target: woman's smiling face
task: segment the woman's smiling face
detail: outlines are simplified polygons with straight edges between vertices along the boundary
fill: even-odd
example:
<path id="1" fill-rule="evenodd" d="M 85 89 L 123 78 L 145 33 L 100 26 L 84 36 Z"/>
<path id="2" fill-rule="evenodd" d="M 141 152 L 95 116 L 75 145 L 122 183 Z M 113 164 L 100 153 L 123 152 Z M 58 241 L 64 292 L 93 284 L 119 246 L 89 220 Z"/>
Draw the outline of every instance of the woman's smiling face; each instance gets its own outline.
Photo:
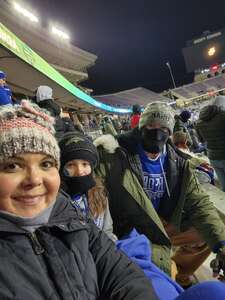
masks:
<path id="1" fill-rule="evenodd" d="M 44 154 L 25 153 L 5 160 L 4 162 L 0 163 L 0 210 L 4 211 L 23 217 L 33 217 L 39 214 L 55 200 L 60 186 L 60 179 L 58 171 L 56 167 L 56 163 L 54 159 Z"/>

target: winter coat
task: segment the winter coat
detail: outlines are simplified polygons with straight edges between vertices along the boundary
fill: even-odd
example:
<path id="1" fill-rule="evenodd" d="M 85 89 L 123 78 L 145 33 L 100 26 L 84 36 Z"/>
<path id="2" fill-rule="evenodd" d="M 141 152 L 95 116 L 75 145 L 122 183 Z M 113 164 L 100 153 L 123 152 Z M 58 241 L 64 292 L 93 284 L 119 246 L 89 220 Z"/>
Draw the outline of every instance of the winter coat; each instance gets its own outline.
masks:
<path id="1" fill-rule="evenodd" d="M 60 106 L 56 103 L 55 102 L 53 99 L 44 99 L 46 100 L 42 100 L 42 101 L 37 103 L 39 106 L 40 107 L 47 110 L 51 115 L 51 116 L 55 117 L 59 117 L 61 111 Z"/>
<path id="2" fill-rule="evenodd" d="M 8 94 L 5 88 L 1 86 L 0 87 L 0 106 L 3 105 L 7 105 L 12 104 L 12 102 L 11 98 Z"/>
<path id="3" fill-rule="evenodd" d="M 181 131 L 186 133 L 187 135 L 187 139 L 189 147 L 191 147 L 193 143 L 192 138 L 187 127 L 187 122 L 183 122 L 178 114 L 177 116 L 176 114 L 175 119 L 175 123 L 173 132 L 175 133 L 176 132 Z"/>
<path id="4" fill-rule="evenodd" d="M 68 118 L 67 117 L 61 118 L 60 115 L 61 110 L 58 104 L 53 101 L 55 100 L 50 99 L 46 99 L 39 102 L 37 103 L 40 107 L 47 110 L 55 119 L 55 125 L 54 125 L 56 133 L 55 135 L 58 141 L 66 132 L 74 131 L 76 129 L 75 128 L 72 121 Z"/>
<path id="5" fill-rule="evenodd" d="M 130 125 L 131 129 L 132 129 L 138 126 L 140 118 L 141 115 L 139 114 L 134 114 L 133 116 L 132 114 L 130 121 Z"/>
<path id="6" fill-rule="evenodd" d="M 201 141 L 207 143 L 207 156 L 212 160 L 225 160 L 225 111 L 221 110 L 221 109 L 214 105 L 210 105 L 203 108 L 200 113 L 198 122 L 196 124 L 196 129 L 198 134 Z"/>
<path id="7" fill-rule="evenodd" d="M 3 217 L 0 218 L 0 255 L 1 259 L 0 270 L 0 299 L 37 300 L 53 299 L 51 300 L 63 299 L 67 300 L 78 299 L 82 300 L 101 299 L 126 299 L 133 300 L 158 299 L 155 294 L 151 284 L 146 278 L 140 269 L 135 265 L 124 255 L 120 252 L 116 250 L 114 245 L 103 232 L 99 231 L 95 225 L 89 220 L 84 220 L 79 214 L 71 205 L 69 200 L 64 195 L 59 195 L 54 207 L 47 225 L 39 228 L 33 234 L 25 231 Z"/>
<path id="8" fill-rule="evenodd" d="M 68 132 L 72 132 L 75 131 L 75 126 L 74 126 L 72 121 L 67 117 L 62 117 L 64 118 L 58 117 L 55 121 L 55 127 L 56 133 L 55 135 L 57 139 L 58 140 L 63 137 L 64 134 Z"/>
<path id="9" fill-rule="evenodd" d="M 167 181 L 170 193 L 170 198 L 166 192 L 160 203 L 158 214 L 155 210 L 149 198 L 143 188 L 143 174 L 140 160 L 136 147 L 140 141 L 140 134 L 138 129 L 135 129 L 118 137 L 118 142 L 110 136 L 101 136 L 93 142 L 98 148 L 100 159 L 100 163 L 96 171 L 98 175 L 103 177 L 109 193 L 109 204 L 114 226 L 114 232 L 119 239 L 123 236 L 128 234 L 133 228 L 137 229 L 139 233 L 146 235 L 152 243 L 152 259 L 161 269 L 170 274 L 171 261 L 170 258 L 170 241 L 165 231 L 160 218 L 161 218 L 172 224 L 179 230 L 184 230 L 192 226 L 196 228 L 211 248 L 212 249 L 217 246 L 219 242 L 225 240 L 225 228 L 208 196 L 202 189 L 197 180 L 190 166 L 190 162 L 186 159 L 186 155 L 173 148 L 169 143 L 167 144 L 168 162 L 168 166 L 166 172 Z"/>

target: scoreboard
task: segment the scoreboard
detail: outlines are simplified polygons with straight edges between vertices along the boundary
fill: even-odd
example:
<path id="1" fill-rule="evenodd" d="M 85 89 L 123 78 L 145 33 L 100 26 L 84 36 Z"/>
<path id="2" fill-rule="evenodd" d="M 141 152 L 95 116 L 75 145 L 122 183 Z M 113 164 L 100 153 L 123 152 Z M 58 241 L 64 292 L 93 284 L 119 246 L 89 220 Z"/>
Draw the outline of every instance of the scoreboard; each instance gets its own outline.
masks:
<path id="1" fill-rule="evenodd" d="M 187 42 L 187 47 L 183 48 L 182 50 L 185 62 L 187 72 L 192 72 L 197 70 L 209 68 L 215 64 L 220 64 L 225 62 L 225 29 L 212 33 L 208 32 L 199 38 Z"/>

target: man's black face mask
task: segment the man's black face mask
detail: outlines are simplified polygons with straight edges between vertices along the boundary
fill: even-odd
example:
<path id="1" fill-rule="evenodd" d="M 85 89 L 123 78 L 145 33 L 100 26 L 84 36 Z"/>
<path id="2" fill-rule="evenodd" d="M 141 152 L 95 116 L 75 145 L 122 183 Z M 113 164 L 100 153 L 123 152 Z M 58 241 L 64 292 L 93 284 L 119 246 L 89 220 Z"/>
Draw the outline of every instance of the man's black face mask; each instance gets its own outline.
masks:
<path id="1" fill-rule="evenodd" d="M 144 150 L 147 152 L 155 154 L 159 153 L 163 151 L 163 148 L 167 141 L 169 137 L 169 133 L 159 128 L 150 129 L 144 128 L 141 131 L 141 142 Z"/>

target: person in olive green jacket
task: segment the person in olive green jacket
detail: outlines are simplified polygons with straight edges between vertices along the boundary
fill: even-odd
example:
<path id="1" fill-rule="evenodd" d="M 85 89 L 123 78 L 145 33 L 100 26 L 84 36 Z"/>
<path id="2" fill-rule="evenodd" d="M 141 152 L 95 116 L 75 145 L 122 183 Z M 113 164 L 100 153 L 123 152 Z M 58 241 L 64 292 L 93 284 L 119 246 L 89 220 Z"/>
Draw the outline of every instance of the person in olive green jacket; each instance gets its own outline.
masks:
<path id="1" fill-rule="evenodd" d="M 111 120 L 108 116 L 104 116 L 101 124 L 102 130 L 104 134 L 110 134 L 114 136 L 118 135 L 117 134 L 117 132 L 113 125 L 112 121 Z"/>
<path id="2" fill-rule="evenodd" d="M 201 141 L 206 142 L 207 146 L 207 154 L 209 158 L 211 163 L 215 170 L 219 180 L 221 184 L 222 189 L 225 193 L 225 96 L 217 96 L 213 104 L 202 108 L 200 112 L 199 119 L 196 125 L 196 130 L 198 134 Z"/>
<path id="3" fill-rule="evenodd" d="M 216 252 L 225 244 L 225 227 L 212 203 L 199 184 L 188 159 L 186 155 L 174 147 L 169 138 L 173 131 L 174 121 L 174 112 L 167 104 L 156 102 L 148 105 L 141 116 L 138 128 L 132 130 L 115 138 L 110 135 L 105 135 L 93 141 L 99 151 L 100 161 L 97 172 L 104 180 L 109 193 L 109 205 L 114 224 L 114 231 L 119 239 L 130 232 L 134 227 L 139 233 L 147 235 L 152 244 L 152 260 L 164 271 L 171 275 L 171 245 L 180 247 L 173 257 L 178 267 L 177 281 L 184 286 L 191 284 L 190 277 L 203 262 L 212 250 Z"/>

